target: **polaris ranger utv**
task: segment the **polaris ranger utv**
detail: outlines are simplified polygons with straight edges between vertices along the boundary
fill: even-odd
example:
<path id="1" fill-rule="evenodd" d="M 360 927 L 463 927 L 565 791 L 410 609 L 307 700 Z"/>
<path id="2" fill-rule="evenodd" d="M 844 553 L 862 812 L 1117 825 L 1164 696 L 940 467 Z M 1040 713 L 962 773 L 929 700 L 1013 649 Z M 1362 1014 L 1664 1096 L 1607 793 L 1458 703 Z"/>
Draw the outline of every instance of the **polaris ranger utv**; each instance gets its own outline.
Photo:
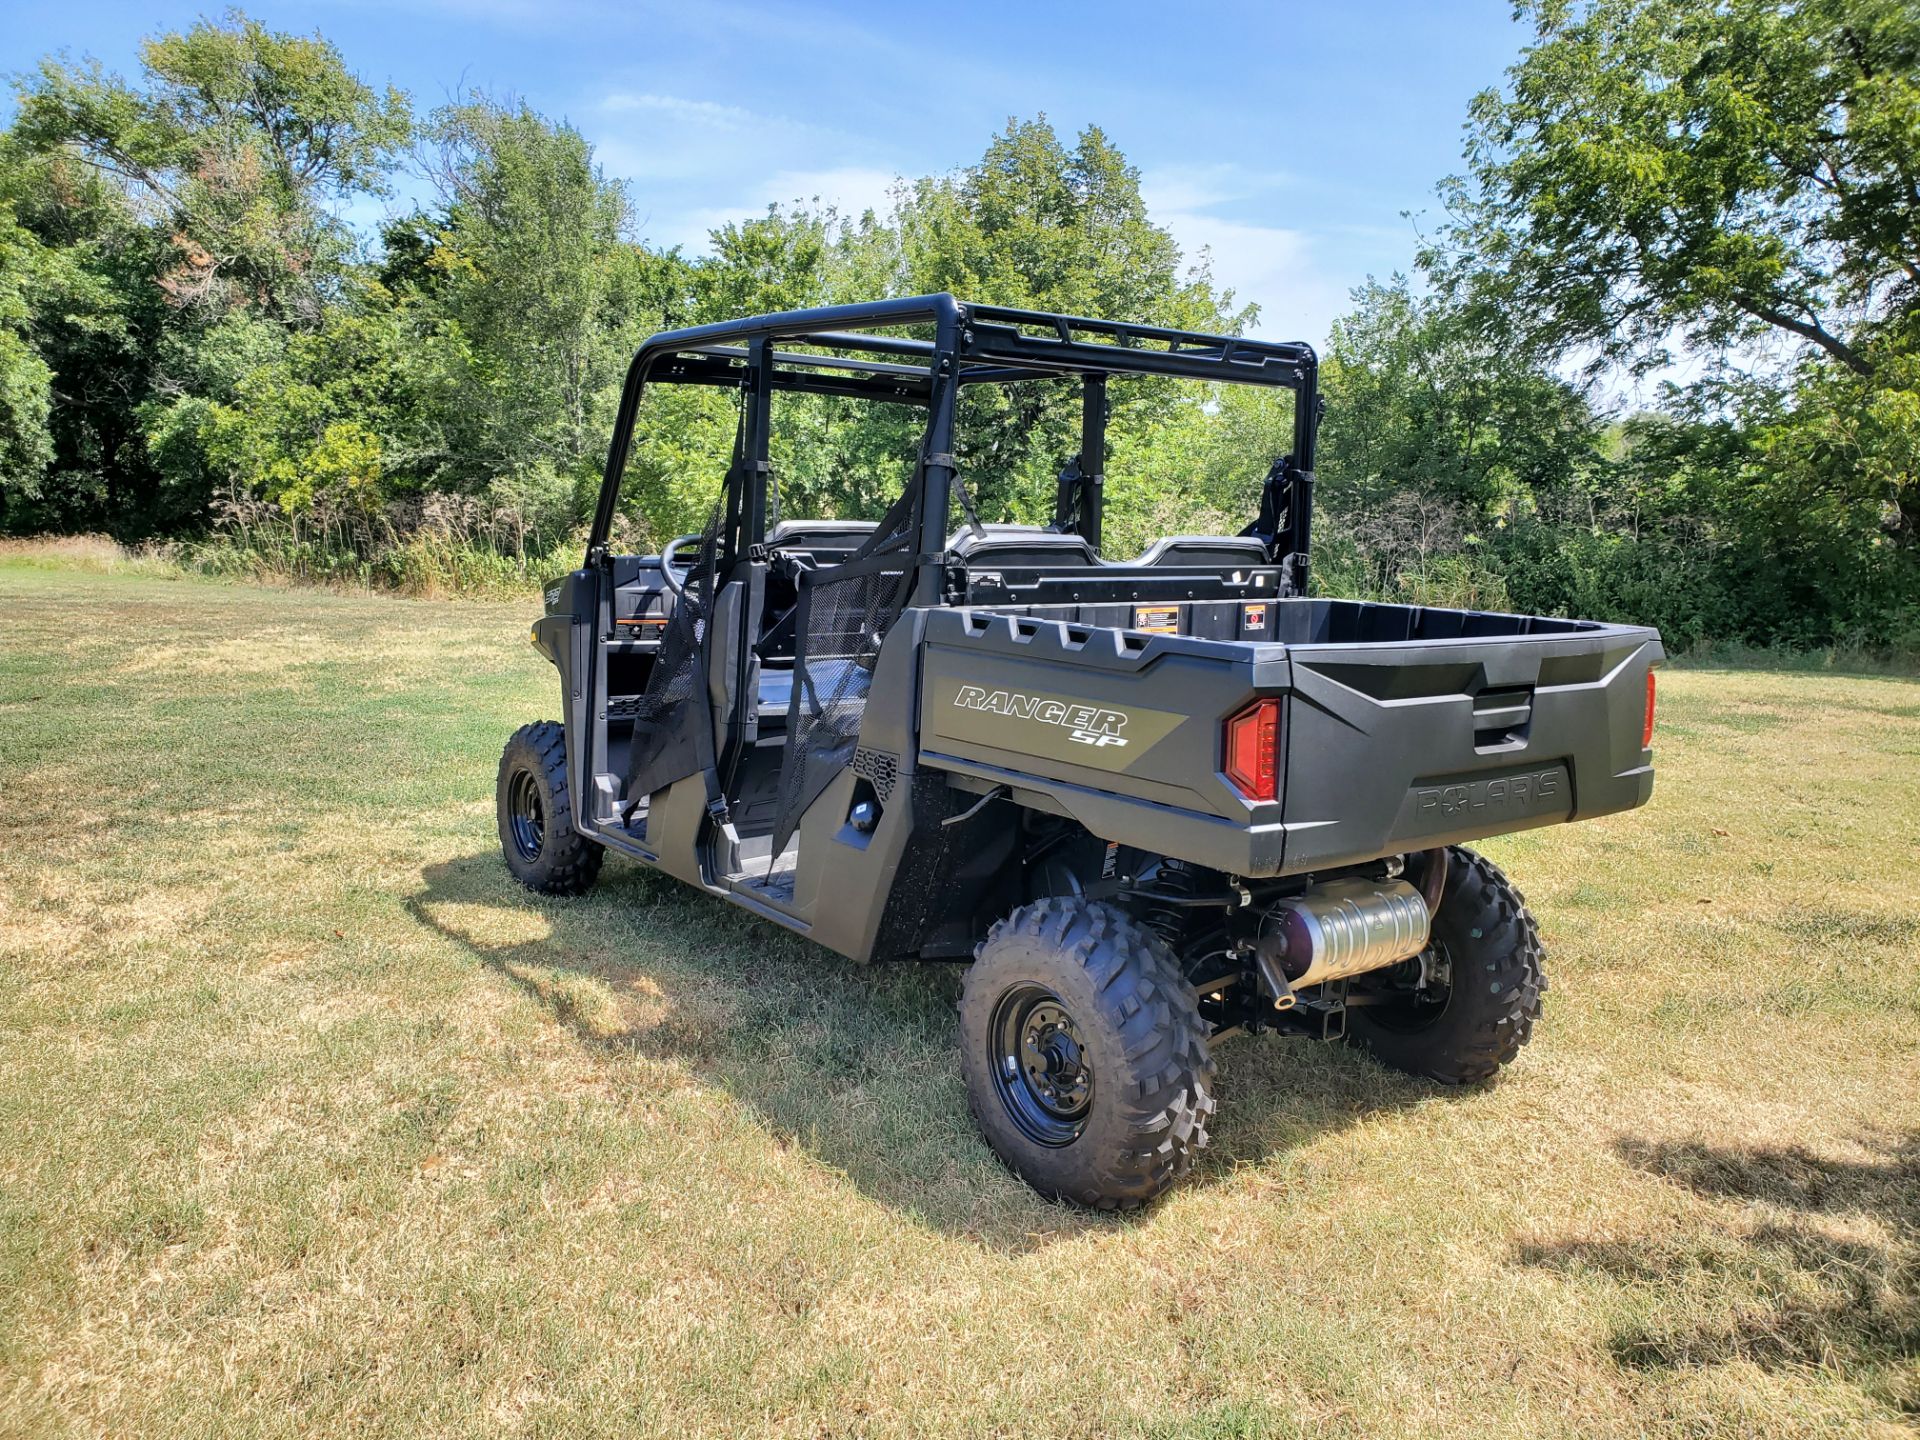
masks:
<path id="1" fill-rule="evenodd" d="M 1211 1039 L 1263 1030 L 1356 1042 L 1385 1064 L 1450 1084 L 1489 1079 L 1528 1041 L 1546 985 L 1536 924 L 1505 875 L 1462 841 L 1633 808 L 1649 798 L 1657 632 L 1607 623 L 1316 598 L 1307 583 L 1318 396 L 1312 348 L 961 303 L 945 294 L 758 317 L 655 335 L 629 369 L 584 566 L 549 585 L 532 641 L 559 670 L 564 722 L 526 726 L 508 742 L 499 770 L 498 824 L 508 869 L 536 891 L 581 894 L 613 849 L 859 961 L 935 957 L 970 961 L 959 1012 L 962 1069 L 978 1126 L 1007 1165 L 1045 1195 L 1108 1210 L 1143 1205 L 1190 1169 L 1213 1111 Z M 1138 376 L 1279 387 L 1294 391 L 1291 451 L 1268 467 L 1256 517 L 1239 535 L 1165 537 L 1128 560 L 1100 553 L 1109 385 Z M 791 393 L 853 397 L 923 416 L 916 459 L 880 520 L 779 520 L 770 447 L 778 398 Z M 725 387 L 740 406 L 733 458 L 707 528 L 646 557 L 612 553 L 609 540 L 643 393 L 665 384 Z M 956 405 L 964 387 L 1028 382 L 1074 387 L 1082 398 L 1079 454 L 1065 459 L 1050 526 L 980 524 L 957 462 Z"/>

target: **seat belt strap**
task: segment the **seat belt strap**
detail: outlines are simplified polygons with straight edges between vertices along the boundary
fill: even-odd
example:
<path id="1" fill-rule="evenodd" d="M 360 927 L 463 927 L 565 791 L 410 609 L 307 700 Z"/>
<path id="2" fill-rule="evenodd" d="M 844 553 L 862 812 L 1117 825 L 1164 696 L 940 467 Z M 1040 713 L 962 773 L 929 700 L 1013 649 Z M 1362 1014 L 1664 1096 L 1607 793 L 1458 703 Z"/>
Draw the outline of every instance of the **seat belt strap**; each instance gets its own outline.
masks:
<path id="1" fill-rule="evenodd" d="M 923 468 L 938 466 L 946 468 L 950 473 L 952 491 L 959 504 L 967 524 L 976 539 L 985 539 L 986 531 L 980 520 L 971 496 L 962 478 L 954 454 L 943 452 L 927 456 Z"/>

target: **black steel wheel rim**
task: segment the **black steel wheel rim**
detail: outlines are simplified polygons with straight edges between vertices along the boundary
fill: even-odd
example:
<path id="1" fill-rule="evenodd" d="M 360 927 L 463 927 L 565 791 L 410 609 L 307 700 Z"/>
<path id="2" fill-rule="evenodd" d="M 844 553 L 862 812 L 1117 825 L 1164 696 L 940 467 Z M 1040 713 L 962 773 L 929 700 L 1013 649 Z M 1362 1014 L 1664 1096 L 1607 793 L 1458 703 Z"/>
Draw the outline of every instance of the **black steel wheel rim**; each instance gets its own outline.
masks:
<path id="1" fill-rule="evenodd" d="M 532 771 L 523 769 L 515 773 L 509 785 L 508 808 L 512 839 L 517 852 L 524 860 L 531 861 L 538 859 L 543 847 L 545 830 L 544 807 L 538 779 Z"/>
<path id="2" fill-rule="evenodd" d="M 1056 1149 L 1073 1143 L 1083 1131 L 1091 1106 L 1094 1080 L 1086 1047 L 1077 1025 L 1062 999 L 1044 986 L 1025 984 L 1010 988 L 997 1002 L 989 1032 L 990 1055 L 996 1091 L 1011 1120 L 1024 1136 L 1038 1144 Z"/>
<path id="3" fill-rule="evenodd" d="M 1368 1006 L 1365 1012 L 1371 1022 L 1383 1029 L 1410 1034 L 1425 1029 L 1438 1021 L 1446 1012 L 1452 992 L 1453 960 L 1445 945 L 1436 940 L 1431 943 L 1427 951 L 1384 972 L 1391 986 L 1382 1002 Z"/>

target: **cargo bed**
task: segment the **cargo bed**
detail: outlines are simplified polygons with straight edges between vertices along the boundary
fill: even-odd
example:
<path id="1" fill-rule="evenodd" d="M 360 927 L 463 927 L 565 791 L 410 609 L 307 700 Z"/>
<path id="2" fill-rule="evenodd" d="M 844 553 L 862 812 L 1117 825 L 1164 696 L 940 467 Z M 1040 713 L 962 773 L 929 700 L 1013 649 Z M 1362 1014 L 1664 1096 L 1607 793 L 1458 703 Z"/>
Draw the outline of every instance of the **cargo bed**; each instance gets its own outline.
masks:
<path id="1" fill-rule="evenodd" d="M 1296 874 L 1629 808 L 1645 802 L 1653 779 L 1645 732 L 1650 668 L 1664 656 L 1655 630 L 1597 622 L 1357 601 L 1287 599 L 971 607 L 928 611 L 922 636 L 920 765 L 1007 788 L 1021 803 L 1073 816 L 1103 840 L 1178 853 L 1231 874 L 1253 877 Z M 1223 729 L 1226 719 L 1265 696 L 1281 700 L 1280 777 L 1275 800 L 1250 800 L 1225 775 Z"/>

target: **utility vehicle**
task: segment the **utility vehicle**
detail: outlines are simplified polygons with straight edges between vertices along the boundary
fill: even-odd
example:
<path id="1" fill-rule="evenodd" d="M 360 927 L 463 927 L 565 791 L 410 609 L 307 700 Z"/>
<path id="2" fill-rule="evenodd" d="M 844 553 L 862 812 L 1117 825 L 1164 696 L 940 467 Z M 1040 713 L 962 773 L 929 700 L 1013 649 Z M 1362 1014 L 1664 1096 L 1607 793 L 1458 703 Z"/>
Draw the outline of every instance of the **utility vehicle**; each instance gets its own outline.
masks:
<path id="1" fill-rule="evenodd" d="M 1657 632 L 1627 625 L 1320 598 L 1308 591 L 1315 439 L 1321 406 L 1309 347 L 961 303 L 944 294 L 749 318 L 655 335 L 628 371 L 583 567 L 549 584 L 532 642 L 558 668 L 564 719 L 516 732 L 499 765 L 498 824 L 508 869 L 536 891 L 581 894 L 611 849 L 857 960 L 968 960 L 957 1027 L 970 1106 L 987 1141 L 1043 1195 L 1107 1210 L 1143 1205 L 1191 1169 L 1214 1107 L 1210 1042 L 1234 1032 L 1269 1031 L 1356 1042 L 1385 1064 L 1450 1084 L 1489 1079 L 1528 1041 L 1547 984 L 1535 922 L 1503 873 L 1462 841 L 1637 807 L 1649 798 Z M 1247 458 L 1258 511 L 1239 535 L 1166 536 L 1130 559 L 1100 553 L 1110 388 L 1169 379 L 1292 390 L 1290 451 Z M 708 526 L 650 556 L 616 554 L 610 542 L 642 397 L 660 385 L 724 386 L 738 403 L 737 435 Z M 879 519 L 780 519 L 771 444 L 787 395 L 822 394 L 905 408 L 919 446 Z M 968 386 L 1041 384 L 1079 391 L 1079 453 L 1064 457 L 1051 525 L 981 524 L 968 495 L 955 419 Z"/>

